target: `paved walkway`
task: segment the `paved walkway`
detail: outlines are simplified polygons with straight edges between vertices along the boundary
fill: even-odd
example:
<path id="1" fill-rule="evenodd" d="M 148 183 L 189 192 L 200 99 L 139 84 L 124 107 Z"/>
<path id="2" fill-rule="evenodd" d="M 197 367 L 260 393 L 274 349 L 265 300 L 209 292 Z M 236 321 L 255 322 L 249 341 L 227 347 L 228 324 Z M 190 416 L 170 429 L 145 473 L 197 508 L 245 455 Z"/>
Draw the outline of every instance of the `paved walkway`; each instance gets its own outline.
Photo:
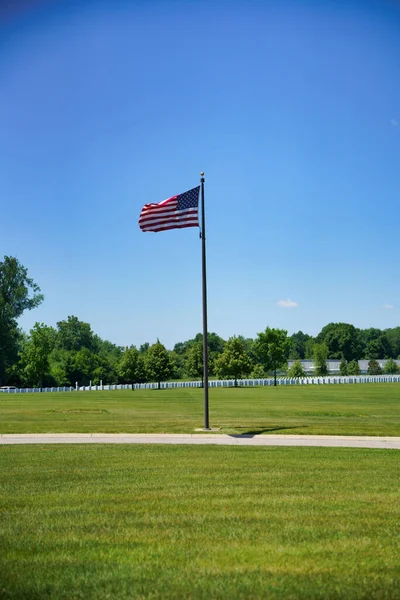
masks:
<path id="1" fill-rule="evenodd" d="M 0 445 L 35 444 L 181 444 L 202 445 L 206 444 L 219 445 L 250 446 L 299 446 L 363 448 L 400 449 L 400 437 L 373 437 L 351 436 L 281 435 L 230 435 L 204 432 L 195 434 L 110 434 L 103 433 L 83 434 L 74 433 L 50 434 L 0 434 Z"/>

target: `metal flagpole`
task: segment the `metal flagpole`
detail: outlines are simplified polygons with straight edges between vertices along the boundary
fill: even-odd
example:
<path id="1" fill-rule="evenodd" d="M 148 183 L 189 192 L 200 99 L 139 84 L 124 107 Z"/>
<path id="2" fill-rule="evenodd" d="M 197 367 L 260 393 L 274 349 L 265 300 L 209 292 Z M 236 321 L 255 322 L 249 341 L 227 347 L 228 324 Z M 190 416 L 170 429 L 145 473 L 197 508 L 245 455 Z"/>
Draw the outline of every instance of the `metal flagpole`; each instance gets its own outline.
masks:
<path id="1" fill-rule="evenodd" d="M 207 294 L 206 271 L 206 245 L 205 222 L 204 186 L 204 172 L 201 172 L 201 212 L 202 222 L 201 229 L 202 251 L 202 293 L 203 315 L 203 376 L 204 398 L 204 430 L 209 430 L 209 416 L 208 387 L 208 345 L 207 308 Z"/>

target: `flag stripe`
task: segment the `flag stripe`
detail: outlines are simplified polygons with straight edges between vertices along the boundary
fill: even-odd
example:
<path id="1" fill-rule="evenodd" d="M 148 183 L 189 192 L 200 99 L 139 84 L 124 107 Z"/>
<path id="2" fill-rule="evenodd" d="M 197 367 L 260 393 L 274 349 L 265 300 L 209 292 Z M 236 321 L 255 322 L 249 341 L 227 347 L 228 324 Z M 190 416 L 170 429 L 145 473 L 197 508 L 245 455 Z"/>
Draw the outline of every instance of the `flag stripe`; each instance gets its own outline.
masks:
<path id="1" fill-rule="evenodd" d="M 198 187 L 176 196 L 167 199 L 157 204 L 146 204 L 142 209 L 139 219 L 139 225 L 142 231 L 151 231 L 155 232 L 178 228 L 192 227 L 199 226 L 198 217 L 198 204 L 200 187 Z"/>
<path id="2" fill-rule="evenodd" d="M 172 228 L 178 225 L 182 225 L 183 227 L 188 226 L 198 226 L 198 222 L 197 218 L 193 219 L 177 220 L 173 221 L 169 220 L 162 220 L 142 225 L 142 230 L 151 231 L 154 229 L 161 227 L 165 225 L 170 225 Z"/>
<path id="3" fill-rule="evenodd" d="M 197 211 L 193 211 L 193 209 L 189 209 L 184 211 L 174 211 L 171 213 L 164 213 L 150 214 L 142 217 L 139 221 L 140 224 L 146 224 L 152 221 L 163 220 L 167 219 L 168 220 L 176 220 L 180 219 L 184 220 L 186 218 L 198 218 Z"/>
<path id="4" fill-rule="evenodd" d="M 176 224 L 165 226 L 160 226 L 154 227 L 150 229 L 142 228 L 142 231 L 146 232 L 147 231 L 156 232 L 168 230 L 172 229 L 176 229 L 192 227 L 198 227 L 198 221 L 197 223 L 187 224 Z"/>
<path id="5" fill-rule="evenodd" d="M 168 217 L 167 219 L 161 218 L 163 219 L 147 219 L 149 220 L 143 222 L 142 225 L 144 227 L 149 227 L 149 225 L 155 225 L 158 223 L 179 223 L 179 221 L 189 221 L 196 222 L 197 224 L 198 220 L 197 215 L 183 215 L 185 216 L 175 217 Z"/>
<path id="6" fill-rule="evenodd" d="M 173 203 L 167 204 L 163 204 L 145 205 L 142 210 L 141 213 L 140 218 L 142 218 L 142 216 L 146 216 L 147 214 L 158 213 L 168 213 L 172 212 L 176 210 L 178 206 L 178 202 L 174 201 Z"/>

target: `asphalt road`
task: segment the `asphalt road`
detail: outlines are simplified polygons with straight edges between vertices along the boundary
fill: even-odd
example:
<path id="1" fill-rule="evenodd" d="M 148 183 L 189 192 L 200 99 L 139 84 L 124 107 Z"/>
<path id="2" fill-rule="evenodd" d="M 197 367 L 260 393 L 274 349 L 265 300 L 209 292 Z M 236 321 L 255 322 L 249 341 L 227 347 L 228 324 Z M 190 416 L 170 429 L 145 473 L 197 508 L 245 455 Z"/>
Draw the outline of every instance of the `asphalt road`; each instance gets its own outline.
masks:
<path id="1" fill-rule="evenodd" d="M 298 446 L 364 448 L 400 449 L 400 437 L 373 437 L 351 436 L 263 435 L 231 435 L 203 432 L 205 433 L 187 434 L 113 434 L 97 433 L 89 434 L 69 433 L 57 434 L 53 433 L 41 434 L 0 434 L 0 445 L 43 444 L 144 444 L 217 445 L 252 446 Z"/>

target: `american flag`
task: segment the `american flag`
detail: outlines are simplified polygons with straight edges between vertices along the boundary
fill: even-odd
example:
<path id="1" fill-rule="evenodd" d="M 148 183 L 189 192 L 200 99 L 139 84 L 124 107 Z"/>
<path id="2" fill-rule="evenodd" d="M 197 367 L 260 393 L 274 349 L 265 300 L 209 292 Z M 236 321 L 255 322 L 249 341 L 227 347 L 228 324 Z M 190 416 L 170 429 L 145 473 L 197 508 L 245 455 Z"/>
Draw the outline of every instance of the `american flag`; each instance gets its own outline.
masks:
<path id="1" fill-rule="evenodd" d="M 139 225 L 142 231 L 149 231 L 156 232 L 178 228 L 195 227 L 199 226 L 198 215 L 199 194 L 200 185 L 182 194 L 171 197 L 157 204 L 147 204 L 142 208 L 139 219 Z"/>

